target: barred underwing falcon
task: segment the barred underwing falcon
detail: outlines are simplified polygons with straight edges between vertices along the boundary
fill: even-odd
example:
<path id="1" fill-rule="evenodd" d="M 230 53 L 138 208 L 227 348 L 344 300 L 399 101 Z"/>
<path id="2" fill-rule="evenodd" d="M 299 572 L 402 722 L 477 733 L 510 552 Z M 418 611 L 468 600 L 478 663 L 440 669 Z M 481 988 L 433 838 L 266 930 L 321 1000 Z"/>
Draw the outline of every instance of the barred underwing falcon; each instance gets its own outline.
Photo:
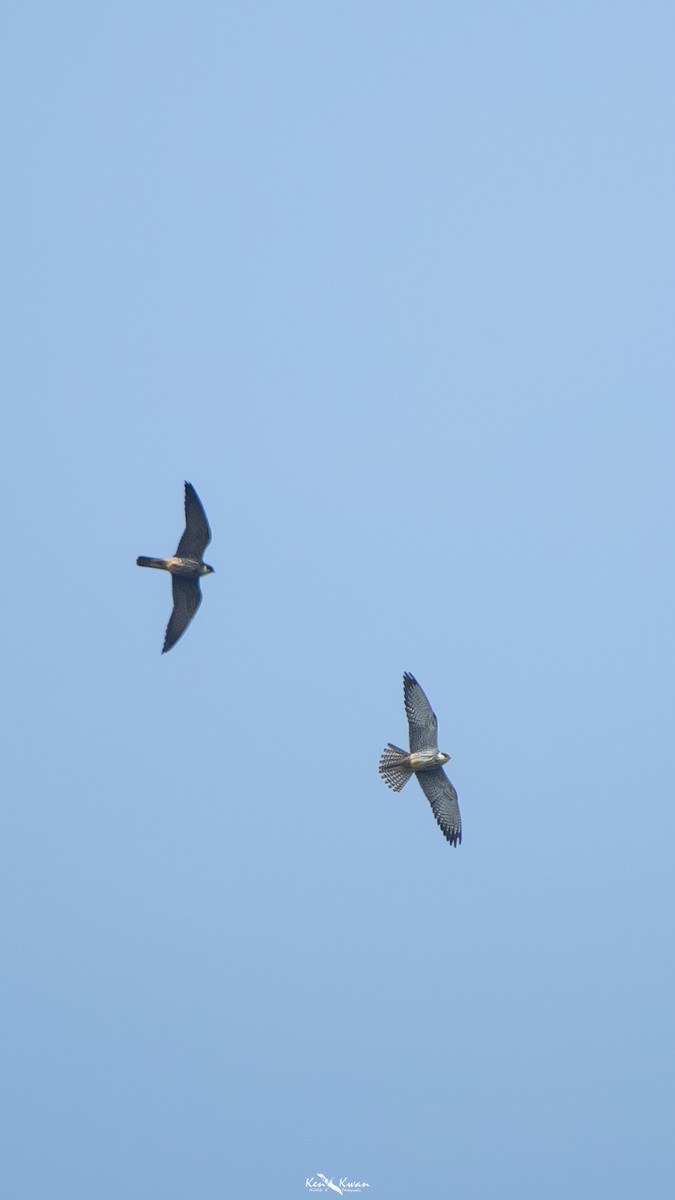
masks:
<path id="1" fill-rule="evenodd" d="M 201 502 L 192 484 L 186 481 L 184 498 L 186 526 L 177 548 L 175 556 L 165 559 L 140 556 L 136 561 L 139 566 L 168 570 L 172 576 L 173 609 L 167 626 L 162 653 L 169 651 L 182 635 L 197 611 L 202 599 L 199 581 L 200 577 L 214 572 L 214 568 L 203 562 L 203 553 L 211 539 L 211 531 Z"/>
<path id="2" fill-rule="evenodd" d="M 404 704 L 409 726 L 410 753 L 390 743 L 384 748 L 379 765 L 379 771 L 387 786 L 399 793 L 414 772 L 422 789 L 430 802 L 435 818 L 448 842 L 455 847 L 462 842 L 461 820 L 456 790 L 446 775 L 443 766 L 451 756 L 438 750 L 437 719 L 422 688 L 412 674 L 404 673 Z"/>

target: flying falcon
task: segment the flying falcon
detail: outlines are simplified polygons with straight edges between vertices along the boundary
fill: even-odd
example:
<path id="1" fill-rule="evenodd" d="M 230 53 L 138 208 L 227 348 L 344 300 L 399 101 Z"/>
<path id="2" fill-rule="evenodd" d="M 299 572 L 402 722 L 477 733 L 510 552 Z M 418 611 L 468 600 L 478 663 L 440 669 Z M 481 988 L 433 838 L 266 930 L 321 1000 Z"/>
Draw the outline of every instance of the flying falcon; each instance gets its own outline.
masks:
<path id="1" fill-rule="evenodd" d="M 438 750 L 437 719 L 422 688 L 412 674 L 405 672 L 404 677 L 404 704 L 409 726 L 410 753 L 390 743 L 384 748 L 379 765 L 379 772 L 387 785 L 396 792 L 400 792 L 412 774 L 416 774 L 419 783 L 431 805 L 435 818 L 448 842 L 454 846 L 461 844 L 461 820 L 456 791 L 442 767 L 451 756 Z"/>
<path id="2" fill-rule="evenodd" d="M 211 539 L 211 532 L 203 507 L 195 490 L 191 483 L 185 482 L 185 505 L 186 527 L 178 545 L 175 556 L 165 559 L 140 556 L 136 559 L 138 566 L 168 570 L 172 576 L 173 610 L 167 626 L 162 654 L 171 649 L 184 632 L 197 611 L 202 599 L 199 582 L 200 577 L 214 572 L 214 568 L 203 562 L 203 553 Z"/>

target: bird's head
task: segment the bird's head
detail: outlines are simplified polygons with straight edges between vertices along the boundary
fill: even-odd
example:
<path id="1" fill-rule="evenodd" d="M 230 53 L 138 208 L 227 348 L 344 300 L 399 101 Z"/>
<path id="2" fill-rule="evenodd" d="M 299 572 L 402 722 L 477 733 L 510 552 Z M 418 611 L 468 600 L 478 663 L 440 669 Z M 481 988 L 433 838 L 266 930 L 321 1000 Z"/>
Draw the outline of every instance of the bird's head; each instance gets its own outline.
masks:
<path id="1" fill-rule="evenodd" d="M 215 573 L 213 567 L 208 564 L 204 563 L 203 566 L 203 574 Z"/>
<path id="2" fill-rule="evenodd" d="M 440 764 L 444 764 L 450 761 L 451 756 L 444 752 L 439 751 L 438 755 L 438 759 Z"/>

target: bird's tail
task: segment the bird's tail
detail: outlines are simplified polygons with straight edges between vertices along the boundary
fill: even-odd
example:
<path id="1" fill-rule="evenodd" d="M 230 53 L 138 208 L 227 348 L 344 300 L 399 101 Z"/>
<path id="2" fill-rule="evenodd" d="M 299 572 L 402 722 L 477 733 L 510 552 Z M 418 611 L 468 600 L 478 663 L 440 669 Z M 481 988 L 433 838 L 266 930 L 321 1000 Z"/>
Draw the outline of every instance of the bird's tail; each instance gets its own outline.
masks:
<path id="1" fill-rule="evenodd" d="M 162 569 L 166 569 L 166 563 L 164 559 L 141 556 L 136 560 L 138 566 Z"/>
<path id="2" fill-rule="evenodd" d="M 407 752 L 390 743 L 385 748 L 380 758 L 379 771 L 386 784 L 393 790 L 397 792 L 401 791 L 411 776 L 412 772 L 406 761 L 409 757 Z"/>

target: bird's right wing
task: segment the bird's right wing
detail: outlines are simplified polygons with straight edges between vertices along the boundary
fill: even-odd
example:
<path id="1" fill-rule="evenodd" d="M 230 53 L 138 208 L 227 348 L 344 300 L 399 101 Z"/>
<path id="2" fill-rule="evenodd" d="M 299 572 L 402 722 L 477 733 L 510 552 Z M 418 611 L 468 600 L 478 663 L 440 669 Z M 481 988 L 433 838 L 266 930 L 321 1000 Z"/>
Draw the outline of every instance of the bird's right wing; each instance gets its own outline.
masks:
<path id="1" fill-rule="evenodd" d="M 192 579 L 184 576 L 172 575 L 173 610 L 167 626 L 162 654 L 171 649 L 184 632 L 195 614 L 201 602 L 202 597 L 198 578 Z"/>
<path id="2" fill-rule="evenodd" d="M 211 539 L 211 532 L 203 506 L 193 486 L 185 481 L 185 507 L 186 527 L 176 550 L 176 556 L 201 560 L 204 552 Z"/>
<path id="3" fill-rule="evenodd" d="M 437 719 L 423 690 L 413 675 L 406 671 L 404 675 L 404 704 L 409 726 L 410 748 L 413 752 L 421 750 L 438 748 Z"/>
<path id="4" fill-rule="evenodd" d="M 435 817 L 444 835 L 451 845 L 455 846 L 461 843 L 461 819 L 456 790 L 441 767 L 417 772 L 417 778 L 420 785 L 430 803 Z"/>

